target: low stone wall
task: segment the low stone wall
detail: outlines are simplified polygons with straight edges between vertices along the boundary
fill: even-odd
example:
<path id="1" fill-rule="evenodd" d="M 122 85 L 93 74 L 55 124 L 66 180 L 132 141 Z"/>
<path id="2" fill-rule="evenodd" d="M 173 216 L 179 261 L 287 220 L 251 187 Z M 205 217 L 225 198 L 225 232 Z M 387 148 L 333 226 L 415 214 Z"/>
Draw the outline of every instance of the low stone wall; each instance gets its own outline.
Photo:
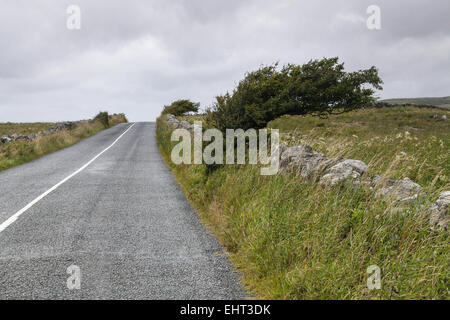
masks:
<path id="1" fill-rule="evenodd" d="M 170 124 L 176 129 L 177 128 L 181 128 L 189 130 L 193 130 L 193 125 L 186 121 L 179 121 L 175 116 L 171 114 L 167 114 L 166 117 L 166 121 Z"/>
<path id="2" fill-rule="evenodd" d="M 357 187 L 361 185 L 366 186 L 373 191 L 375 196 L 391 202 L 397 206 L 407 205 L 418 200 L 419 196 L 423 193 L 423 188 L 418 184 L 407 177 L 402 179 L 396 179 L 377 175 L 373 179 L 364 174 L 368 171 L 367 165 L 363 162 L 359 160 L 340 158 L 329 158 L 322 154 L 315 151 L 307 144 L 301 144 L 297 146 L 289 147 L 280 144 L 280 173 L 291 172 L 321 184 L 333 187 L 342 181 L 346 181 Z M 438 200 L 433 204 L 431 208 L 424 208 L 430 213 L 430 223 L 433 229 L 447 228 L 449 222 L 448 215 L 450 204 L 450 191 L 444 191 L 440 196 Z"/>
<path id="3" fill-rule="evenodd" d="M 63 130 L 72 130 L 80 123 L 84 121 L 77 121 L 73 122 L 67 121 L 68 122 L 63 122 L 58 124 L 55 126 L 49 128 L 48 130 L 42 131 L 28 135 L 15 134 L 9 135 L 3 135 L 0 139 L 0 145 L 2 145 L 11 142 L 23 140 L 21 141 L 31 141 L 35 139 L 40 136 L 47 135 Z"/>
<path id="4" fill-rule="evenodd" d="M 280 165 L 279 174 L 290 172 L 325 186 L 333 187 L 344 181 L 351 183 L 354 187 L 365 186 L 374 192 L 374 196 L 391 202 L 396 206 L 408 205 L 418 200 L 419 196 L 423 193 L 423 188 L 418 184 L 407 177 L 402 179 L 396 179 L 378 175 L 372 178 L 367 176 L 368 166 L 363 162 L 359 160 L 340 158 L 329 158 L 324 155 L 313 150 L 312 147 L 306 144 L 290 147 L 280 144 L 279 149 Z M 449 221 L 448 215 L 450 204 L 450 191 L 446 191 L 441 193 L 438 200 L 430 207 L 424 208 L 430 215 L 430 224 L 433 229 L 447 228 Z M 171 124 L 174 128 L 183 128 L 189 130 L 193 130 L 193 126 L 186 121 L 179 121 L 174 115 L 168 114 L 166 118 L 167 123 Z"/>

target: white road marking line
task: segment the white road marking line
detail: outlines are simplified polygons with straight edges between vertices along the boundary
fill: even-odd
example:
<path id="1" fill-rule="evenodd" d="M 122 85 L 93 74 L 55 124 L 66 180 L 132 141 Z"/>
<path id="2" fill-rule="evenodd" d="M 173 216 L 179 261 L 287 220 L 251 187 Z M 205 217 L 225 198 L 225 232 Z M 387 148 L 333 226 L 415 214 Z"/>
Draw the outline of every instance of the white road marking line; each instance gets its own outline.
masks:
<path id="1" fill-rule="evenodd" d="M 0 224 L 0 232 L 4 231 L 7 227 L 16 221 L 20 215 L 21 215 L 46 196 L 50 193 L 55 190 L 61 185 L 82 171 L 100 156 L 105 152 L 110 149 L 113 145 L 127 133 L 136 123 L 135 123 L 130 126 L 109 146 L 102 151 L 80 168 L 43 193 L 33 200 L 20 210 L 6 220 Z"/>

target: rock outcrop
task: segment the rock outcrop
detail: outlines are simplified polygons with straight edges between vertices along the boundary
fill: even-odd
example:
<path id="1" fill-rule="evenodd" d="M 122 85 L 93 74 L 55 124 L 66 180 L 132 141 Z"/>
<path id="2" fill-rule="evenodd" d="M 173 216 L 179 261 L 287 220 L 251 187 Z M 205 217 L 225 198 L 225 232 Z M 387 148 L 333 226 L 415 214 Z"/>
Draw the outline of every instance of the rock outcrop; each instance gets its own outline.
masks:
<path id="1" fill-rule="evenodd" d="M 320 184 L 328 184 L 333 186 L 344 180 L 349 180 L 355 185 L 359 185 L 361 181 L 362 175 L 368 170 L 367 165 L 363 162 L 359 160 L 345 159 L 330 168 L 326 174 L 320 179 Z"/>
<path id="2" fill-rule="evenodd" d="M 417 199 L 422 192 L 422 187 L 407 177 L 403 179 L 396 179 L 379 176 L 375 176 L 371 184 L 374 189 L 376 189 L 376 196 L 385 198 L 391 201 L 408 204 Z"/>
<path id="3" fill-rule="evenodd" d="M 281 144 L 280 151 L 280 172 L 294 172 L 305 178 L 317 178 L 328 168 L 339 161 L 339 159 L 331 159 L 322 154 L 315 151 L 307 144 L 302 144 L 292 147 L 287 147 Z"/>
<path id="4" fill-rule="evenodd" d="M 367 170 L 367 165 L 363 162 L 358 160 L 339 158 L 327 158 L 324 154 L 316 152 L 308 144 L 301 144 L 293 147 L 281 147 L 280 162 L 280 172 L 294 172 L 305 178 L 318 178 L 321 184 L 333 186 L 344 180 L 351 180 L 351 183 L 359 185 L 362 176 Z"/>
<path id="5" fill-rule="evenodd" d="M 450 191 L 446 191 L 441 193 L 438 199 L 431 208 L 430 219 L 430 223 L 433 229 L 439 229 L 443 228 L 447 229 L 450 222 L 448 216 L 450 205 Z"/>
<path id="6" fill-rule="evenodd" d="M 189 122 L 185 121 L 179 121 L 175 116 L 171 114 L 167 114 L 166 117 L 166 121 L 169 123 L 176 129 L 180 128 L 188 130 L 193 130 L 194 127 Z"/>

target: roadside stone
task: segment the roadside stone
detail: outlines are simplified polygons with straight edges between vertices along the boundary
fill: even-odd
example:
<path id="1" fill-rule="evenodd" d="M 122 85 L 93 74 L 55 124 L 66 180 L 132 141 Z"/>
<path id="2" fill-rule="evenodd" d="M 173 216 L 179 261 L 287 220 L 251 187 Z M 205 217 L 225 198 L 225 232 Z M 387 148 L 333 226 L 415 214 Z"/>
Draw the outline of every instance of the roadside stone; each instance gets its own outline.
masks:
<path id="1" fill-rule="evenodd" d="M 1 137 L 1 142 L 3 143 L 7 143 L 12 141 L 12 138 L 10 136 L 6 135 L 5 135 Z"/>
<path id="2" fill-rule="evenodd" d="M 301 144 L 301 145 L 293 147 L 288 147 L 283 150 L 280 149 L 280 170 L 285 172 L 288 168 L 289 164 L 293 162 L 295 158 L 297 158 L 302 152 L 304 148 L 309 148 L 313 149 L 309 146 L 304 144 Z"/>
<path id="3" fill-rule="evenodd" d="M 44 131 L 40 131 L 37 133 L 33 133 L 28 135 L 24 135 L 18 134 L 15 133 L 10 136 L 6 135 L 2 136 L 0 139 L 1 144 L 5 144 L 11 142 L 23 140 L 26 140 L 31 141 L 35 139 L 40 136 L 46 135 L 57 132 L 57 131 L 66 130 L 70 130 L 74 129 L 77 125 L 78 123 L 87 122 L 84 120 L 80 121 L 73 122 L 69 121 L 68 121 L 60 123 Z"/>
<path id="4" fill-rule="evenodd" d="M 380 187 L 376 192 L 376 196 L 385 198 L 390 201 L 394 201 L 403 203 L 407 204 L 417 199 L 422 192 L 422 187 L 407 177 L 403 179 L 395 179 L 378 176 L 374 178 L 373 187 L 376 188 Z"/>
<path id="5" fill-rule="evenodd" d="M 450 223 L 448 216 L 449 209 L 450 205 L 450 191 L 446 191 L 441 193 L 438 199 L 431 208 L 430 220 L 430 224 L 433 230 L 444 228 Z"/>
<path id="6" fill-rule="evenodd" d="M 193 130 L 193 126 L 188 122 L 186 121 L 182 121 L 179 123 L 179 127 L 180 127 L 187 130 Z"/>
<path id="7" fill-rule="evenodd" d="M 307 178 L 318 177 L 323 170 L 336 163 L 337 159 L 330 159 L 320 153 L 316 152 L 308 145 L 304 143 L 294 147 L 289 147 L 280 155 L 280 171 L 283 172 L 289 171 L 299 173 L 302 177 Z"/>
<path id="8" fill-rule="evenodd" d="M 12 134 L 11 137 L 13 141 L 25 140 L 29 140 L 26 138 L 28 137 L 23 135 L 17 134 Z"/>
<path id="9" fill-rule="evenodd" d="M 167 116 L 166 114 L 166 121 L 172 125 L 175 129 L 180 127 L 180 121 L 173 115 L 172 114 L 168 114 Z"/>
<path id="10" fill-rule="evenodd" d="M 350 180 L 355 185 L 359 185 L 361 181 L 361 176 L 366 172 L 368 168 L 366 164 L 360 160 L 346 159 L 331 167 L 328 171 L 320 180 L 321 184 L 333 186 L 344 180 Z"/>

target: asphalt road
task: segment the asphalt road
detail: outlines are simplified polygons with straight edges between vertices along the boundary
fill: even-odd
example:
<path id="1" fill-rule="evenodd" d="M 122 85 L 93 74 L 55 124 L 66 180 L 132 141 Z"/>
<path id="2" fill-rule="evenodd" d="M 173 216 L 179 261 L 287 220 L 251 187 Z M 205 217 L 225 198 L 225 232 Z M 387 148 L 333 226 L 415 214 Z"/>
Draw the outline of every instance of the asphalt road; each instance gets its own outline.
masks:
<path id="1" fill-rule="evenodd" d="M 156 143 L 154 123 L 137 123 L 112 146 L 84 169 L 41 199 L 0 232 L 0 299 L 241 299 L 247 296 L 217 240 L 205 230 L 197 215 L 190 206 L 159 153 Z M 87 163 L 116 140 L 132 124 L 120 124 L 74 145 L 24 165 L 0 172 L 0 225 L 6 221 L 30 202 Z M 73 265 L 72 270 L 80 270 L 80 276 L 68 274 L 67 269 Z"/>

